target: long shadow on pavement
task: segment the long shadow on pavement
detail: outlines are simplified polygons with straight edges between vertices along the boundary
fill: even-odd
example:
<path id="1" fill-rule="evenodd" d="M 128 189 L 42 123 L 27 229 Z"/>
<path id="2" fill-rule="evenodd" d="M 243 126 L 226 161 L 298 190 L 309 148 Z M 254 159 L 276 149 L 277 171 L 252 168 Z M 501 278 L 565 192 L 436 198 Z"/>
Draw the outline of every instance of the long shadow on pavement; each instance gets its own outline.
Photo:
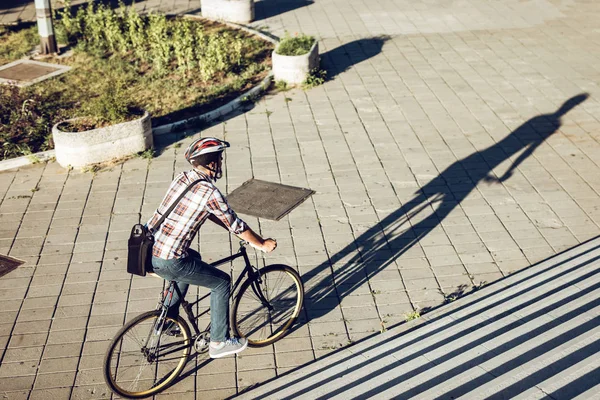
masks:
<path id="1" fill-rule="evenodd" d="M 300 8 L 313 4 L 314 0 L 263 0 L 255 2 L 255 21 L 258 21 L 270 18 Z"/>
<path id="2" fill-rule="evenodd" d="M 485 149 L 470 155 L 454 163 L 417 192 L 414 198 L 361 235 L 354 241 L 303 276 L 305 282 L 309 282 L 305 296 L 309 320 L 317 319 L 333 310 L 345 296 L 352 294 L 370 278 L 376 275 L 413 247 L 422 239 L 431 232 L 483 181 L 500 183 L 508 179 L 516 168 L 536 150 L 544 141 L 558 130 L 561 125 L 561 117 L 588 98 L 588 94 L 581 94 L 566 101 L 555 113 L 536 116 L 523 124 L 501 141 Z M 519 154 L 505 174 L 498 178 L 491 175 L 491 171 L 504 161 Z"/>
<path id="3" fill-rule="evenodd" d="M 369 38 L 358 39 L 342 45 L 321 54 L 321 66 L 327 70 L 327 80 L 331 79 L 347 70 L 352 66 L 360 63 L 375 56 L 381 52 L 384 44 L 391 38 L 383 35 Z"/>

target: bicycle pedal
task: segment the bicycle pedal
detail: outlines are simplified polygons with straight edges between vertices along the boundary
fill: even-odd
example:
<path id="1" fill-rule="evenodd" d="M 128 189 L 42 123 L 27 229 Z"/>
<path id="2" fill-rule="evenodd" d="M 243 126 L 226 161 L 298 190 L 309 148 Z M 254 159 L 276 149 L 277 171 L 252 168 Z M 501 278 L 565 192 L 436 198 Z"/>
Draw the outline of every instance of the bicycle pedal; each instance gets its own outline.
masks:
<path id="1" fill-rule="evenodd" d="M 209 333 L 202 333 L 195 339 L 194 344 L 195 350 L 199 353 L 203 353 L 208 352 L 208 347 L 210 342 L 210 338 L 208 334 Z"/>
<path id="2" fill-rule="evenodd" d="M 171 328 L 167 330 L 166 330 L 165 334 L 168 336 L 176 337 L 180 337 L 183 336 L 181 329 L 177 326 L 175 326 Z"/>

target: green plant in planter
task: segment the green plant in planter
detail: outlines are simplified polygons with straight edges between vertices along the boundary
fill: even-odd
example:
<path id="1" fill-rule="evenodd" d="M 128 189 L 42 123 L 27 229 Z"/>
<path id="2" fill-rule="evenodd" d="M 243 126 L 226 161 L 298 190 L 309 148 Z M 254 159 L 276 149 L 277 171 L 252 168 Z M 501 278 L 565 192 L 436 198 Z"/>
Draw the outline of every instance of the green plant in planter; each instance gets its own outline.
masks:
<path id="1" fill-rule="evenodd" d="M 141 117 L 142 115 L 141 109 L 137 111 L 125 93 L 124 84 L 122 81 L 115 80 L 115 84 L 105 87 L 100 95 L 94 98 L 90 99 L 84 104 L 79 112 L 80 117 L 78 119 L 61 124 L 61 129 L 69 131 L 78 132 L 84 131 L 119 123 Z"/>
<path id="2" fill-rule="evenodd" d="M 296 56 L 305 54 L 309 52 L 315 42 L 315 38 L 311 36 L 303 34 L 292 36 L 291 37 L 287 31 L 283 38 L 280 42 L 275 51 L 278 54 L 286 56 Z"/>
<path id="3" fill-rule="evenodd" d="M 93 101 L 88 102 L 83 108 L 82 113 L 93 117 L 101 124 L 111 124 L 123 121 L 130 112 L 130 105 L 125 96 L 122 95 L 123 91 L 121 87 L 112 86 L 107 88 L 105 92 L 101 94 L 98 98 Z"/>

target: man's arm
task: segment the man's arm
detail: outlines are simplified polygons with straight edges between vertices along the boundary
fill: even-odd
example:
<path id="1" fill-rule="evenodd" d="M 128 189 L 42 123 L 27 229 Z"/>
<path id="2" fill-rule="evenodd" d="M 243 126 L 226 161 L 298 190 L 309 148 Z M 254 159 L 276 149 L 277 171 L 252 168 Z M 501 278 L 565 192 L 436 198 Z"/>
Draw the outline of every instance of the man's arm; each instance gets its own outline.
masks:
<path id="1" fill-rule="evenodd" d="M 225 224 L 218 218 L 213 214 L 210 214 L 209 212 L 208 218 L 209 220 L 227 230 L 229 230 Z"/>
<path id="2" fill-rule="evenodd" d="M 250 227 L 246 225 L 246 229 L 237 235 L 239 237 L 250 244 L 251 246 L 256 248 L 266 253 L 272 252 L 277 246 L 276 242 L 273 238 L 264 239 L 259 235 L 254 232 Z M 216 224 L 227 230 L 230 230 L 225 223 L 214 214 L 209 213 L 208 219 L 209 219 Z"/>

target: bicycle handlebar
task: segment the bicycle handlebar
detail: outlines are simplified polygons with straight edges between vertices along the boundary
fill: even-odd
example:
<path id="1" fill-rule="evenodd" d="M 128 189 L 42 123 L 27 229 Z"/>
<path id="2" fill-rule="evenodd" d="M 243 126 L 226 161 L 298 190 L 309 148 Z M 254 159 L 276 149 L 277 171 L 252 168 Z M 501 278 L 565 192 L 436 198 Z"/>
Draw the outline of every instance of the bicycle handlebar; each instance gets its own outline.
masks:
<path id="1" fill-rule="evenodd" d="M 240 243 L 240 250 L 245 247 L 248 246 L 249 246 L 263 253 L 266 253 L 262 248 L 258 247 L 247 241 L 243 240 L 241 240 Z"/>

